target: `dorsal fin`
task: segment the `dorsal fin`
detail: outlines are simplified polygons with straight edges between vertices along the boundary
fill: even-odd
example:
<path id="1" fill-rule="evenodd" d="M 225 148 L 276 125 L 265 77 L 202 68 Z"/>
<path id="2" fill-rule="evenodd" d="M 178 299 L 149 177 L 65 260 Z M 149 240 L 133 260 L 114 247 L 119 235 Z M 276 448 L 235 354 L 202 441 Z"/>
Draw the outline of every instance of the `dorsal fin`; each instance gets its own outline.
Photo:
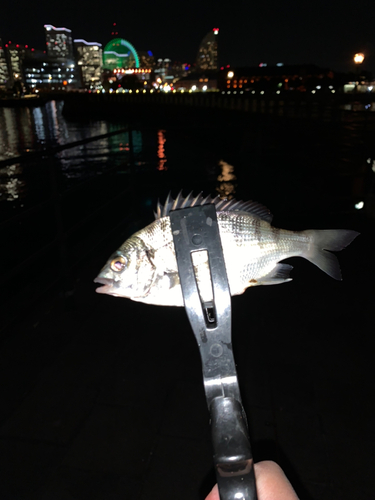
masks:
<path id="1" fill-rule="evenodd" d="M 271 223 L 272 219 L 272 214 L 265 206 L 253 201 L 238 201 L 234 199 L 229 200 L 225 199 L 221 199 L 219 195 L 213 198 L 209 195 L 204 198 L 200 192 L 195 198 L 191 192 L 185 199 L 182 195 L 182 191 L 181 190 L 174 201 L 169 192 L 168 196 L 163 206 L 158 200 L 157 209 L 154 214 L 156 219 L 168 216 L 170 212 L 179 209 L 191 207 L 211 203 L 215 204 L 216 211 L 240 211 L 249 213 L 255 217 L 268 222 Z"/>

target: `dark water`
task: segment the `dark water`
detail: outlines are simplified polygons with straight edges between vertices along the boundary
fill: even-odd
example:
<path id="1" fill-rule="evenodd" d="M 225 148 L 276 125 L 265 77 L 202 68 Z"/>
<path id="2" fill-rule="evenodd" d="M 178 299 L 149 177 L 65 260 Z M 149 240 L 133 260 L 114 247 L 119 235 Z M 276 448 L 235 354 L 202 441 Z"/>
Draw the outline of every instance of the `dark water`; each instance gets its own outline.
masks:
<path id="1" fill-rule="evenodd" d="M 267 119 L 242 123 L 219 124 L 215 127 L 206 127 L 204 120 L 194 126 L 179 124 L 140 124 L 133 129 L 134 164 L 137 172 L 142 173 L 144 184 L 158 185 L 158 196 L 164 196 L 170 188 L 203 189 L 213 193 L 220 188 L 218 178 L 221 171 L 220 160 L 233 166 L 237 196 L 256 198 L 265 201 L 281 198 L 284 210 L 291 210 L 307 200 L 323 209 L 348 212 L 356 209 L 372 211 L 372 204 L 375 151 L 375 126 L 366 113 L 349 110 L 340 123 Z M 39 108 L 0 108 L 0 161 L 43 149 L 47 147 L 65 144 L 119 130 L 127 124 L 125 115 L 123 123 L 100 120 L 87 122 L 71 122 L 62 117 L 63 103 L 53 101 Z M 56 153 L 54 159 L 62 189 L 67 189 L 78 181 L 97 176 L 114 167 L 123 167 L 122 174 L 128 171 L 130 162 L 129 137 L 127 132 Z M 16 162 L 12 165 L 0 168 L 0 211 L 9 215 L 49 196 L 49 173 L 52 165 L 46 161 L 37 160 L 26 162 Z"/>

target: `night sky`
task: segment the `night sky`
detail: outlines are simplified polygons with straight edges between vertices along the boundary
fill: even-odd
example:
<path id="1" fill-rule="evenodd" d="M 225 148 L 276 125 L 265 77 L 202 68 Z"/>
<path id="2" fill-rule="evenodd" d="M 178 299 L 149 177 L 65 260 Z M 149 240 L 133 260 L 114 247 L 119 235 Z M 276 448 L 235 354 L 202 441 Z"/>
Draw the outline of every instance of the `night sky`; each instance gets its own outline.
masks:
<path id="1" fill-rule="evenodd" d="M 349 4 L 339 0 L 292 1 L 226 2 L 226 7 L 220 7 L 221 3 L 207 0 L 192 0 L 185 2 L 165 0 L 151 1 L 95 2 L 87 0 L 66 0 L 59 2 L 48 0 L 31 1 L 19 0 L 16 4 L 8 1 L 2 4 L 0 22 L 0 36 L 5 41 L 28 44 L 40 49 L 44 47 L 44 23 L 71 29 L 73 37 L 106 44 L 111 38 L 112 24 L 116 21 L 119 35 L 134 45 L 137 50 L 151 50 L 155 56 L 190 63 L 194 62 L 199 44 L 204 35 L 214 27 L 219 27 L 219 65 L 252 66 L 264 62 L 270 64 L 281 62 L 288 64 L 312 63 L 339 71 L 350 71 L 353 67 L 352 58 L 355 52 L 363 52 L 367 56 L 362 68 L 375 72 L 375 2 L 371 0 L 358 0 Z"/>

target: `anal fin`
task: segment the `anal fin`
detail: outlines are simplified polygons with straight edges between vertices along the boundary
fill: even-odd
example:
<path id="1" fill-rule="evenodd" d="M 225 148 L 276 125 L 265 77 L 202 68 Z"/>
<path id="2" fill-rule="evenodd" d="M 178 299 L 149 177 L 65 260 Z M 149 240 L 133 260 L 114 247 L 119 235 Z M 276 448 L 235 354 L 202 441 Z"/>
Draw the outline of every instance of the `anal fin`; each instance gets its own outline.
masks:
<path id="1" fill-rule="evenodd" d="M 258 285 L 272 285 L 284 283 L 293 280 L 290 277 L 290 273 L 293 268 L 291 265 L 278 263 L 272 270 L 272 271 L 263 277 L 258 280 Z"/>

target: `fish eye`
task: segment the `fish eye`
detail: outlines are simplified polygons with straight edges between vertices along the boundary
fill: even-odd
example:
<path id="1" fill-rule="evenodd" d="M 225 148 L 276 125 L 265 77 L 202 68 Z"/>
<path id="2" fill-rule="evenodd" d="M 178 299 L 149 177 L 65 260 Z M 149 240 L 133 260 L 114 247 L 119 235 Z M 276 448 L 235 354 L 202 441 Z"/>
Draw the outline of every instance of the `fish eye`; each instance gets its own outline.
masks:
<path id="1" fill-rule="evenodd" d="M 122 271 L 126 265 L 127 264 L 127 260 L 126 258 L 122 256 L 119 256 L 114 259 L 111 262 L 110 266 L 113 271 L 118 272 Z"/>

